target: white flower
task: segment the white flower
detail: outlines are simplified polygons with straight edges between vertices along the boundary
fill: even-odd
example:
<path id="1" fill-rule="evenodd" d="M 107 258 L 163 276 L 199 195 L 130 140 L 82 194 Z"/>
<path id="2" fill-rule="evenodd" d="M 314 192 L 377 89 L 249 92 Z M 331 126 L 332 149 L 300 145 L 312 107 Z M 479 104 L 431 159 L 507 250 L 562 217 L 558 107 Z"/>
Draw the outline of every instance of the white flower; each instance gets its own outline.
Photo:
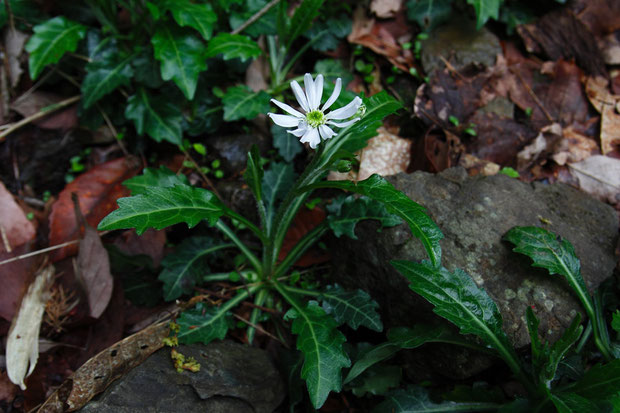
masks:
<path id="1" fill-rule="evenodd" d="M 297 137 L 301 137 L 300 143 L 309 143 L 311 148 L 315 149 L 322 139 L 326 140 L 337 135 L 328 125 L 344 128 L 358 121 L 359 117 L 340 123 L 333 121 L 347 119 L 356 114 L 362 103 L 361 98 L 355 97 L 350 103 L 343 107 L 326 114 L 325 111 L 335 102 L 339 95 L 342 87 L 342 82 L 340 78 L 337 79 L 333 93 L 319 110 L 323 89 L 323 75 L 318 75 L 314 81 L 311 74 L 307 73 L 304 77 L 305 93 L 297 81 L 291 82 L 291 87 L 298 102 L 302 109 L 303 113 L 284 103 L 271 98 L 272 102 L 289 114 L 288 115 L 271 113 L 268 114 L 275 124 L 285 128 L 296 127 L 296 129 L 287 131 Z"/>

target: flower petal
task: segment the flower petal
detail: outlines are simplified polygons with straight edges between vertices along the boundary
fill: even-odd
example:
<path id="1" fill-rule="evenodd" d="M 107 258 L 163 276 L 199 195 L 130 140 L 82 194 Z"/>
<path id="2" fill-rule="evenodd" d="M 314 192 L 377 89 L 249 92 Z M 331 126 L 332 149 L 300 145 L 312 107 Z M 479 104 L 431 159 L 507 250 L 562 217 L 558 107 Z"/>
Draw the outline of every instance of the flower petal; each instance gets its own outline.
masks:
<path id="1" fill-rule="evenodd" d="M 309 128 L 305 134 L 304 134 L 300 140 L 301 143 L 309 143 L 310 147 L 313 149 L 320 143 L 321 139 L 318 130 L 315 128 Z"/>
<path id="2" fill-rule="evenodd" d="M 326 119 L 335 119 L 337 120 L 346 119 L 354 115 L 362 104 L 361 98 L 356 96 L 350 103 L 343 107 L 338 109 L 331 112 L 326 115 Z"/>
<path id="3" fill-rule="evenodd" d="M 304 76 L 304 82 L 305 90 L 310 110 L 311 111 L 318 109 L 316 104 L 315 106 L 315 93 L 314 82 L 310 73 L 306 73 Z"/>
<path id="4" fill-rule="evenodd" d="M 341 91 L 342 86 L 342 82 L 341 78 L 337 78 L 335 86 L 333 91 L 331 95 L 327 101 L 325 103 L 322 108 L 322 112 L 328 109 L 337 99 Z"/>
<path id="5" fill-rule="evenodd" d="M 294 136 L 299 137 L 303 136 L 307 131 L 309 129 L 307 123 L 303 122 L 304 123 L 300 123 L 298 129 L 292 130 L 288 130 L 287 132 L 294 135 Z"/>
<path id="6" fill-rule="evenodd" d="M 295 127 L 299 125 L 300 121 L 296 116 L 286 115 L 270 113 L 268 114 L 275 124 L 282 127 Z"/>
<path id="7" fill-rule="evenodd" d="M 293 108 L 287 104 L 282 102 L 280 102 L 274 99 L 271 99 L 272 104 L 273 103 L 291 115 L 296 117 L 299 118 L 304 119 L 305 117 L 302 113 Z"/>
<path id="8" fill-rule="evenodd" d="M 322 74 L 319 74 L 316 79 L 314 85 L 314 105 L 317 110 L 320 105 L 323 91 L 323 85 L 324 79 Z"/>
<path id="9" fill-rule="evenodd" d="M 297 81 L 291 81 L 290 85 L 297 100 L 300 105 L 305 112 L 309 112 L 310 111 L 308 102 L 305 94 L 301 87 Z"/>
<path id="10" fill-rule="evenodd" d="M 325 125 L 320 125 L 319 128 L 319 132 L 321 137 L 325 140 L 329 139 L 334 136 L 337 135 L 331 128 Z"/>
<path id="11" fill-rule="evenodd" d="M 362 118 L 356 118 L 348 121 L 342 122 L 340 123 L 331 121 L 327 121 L 328 124 L 341 128 L 343 128 L 349 126 L 354 123 L 360 120 Z"/>

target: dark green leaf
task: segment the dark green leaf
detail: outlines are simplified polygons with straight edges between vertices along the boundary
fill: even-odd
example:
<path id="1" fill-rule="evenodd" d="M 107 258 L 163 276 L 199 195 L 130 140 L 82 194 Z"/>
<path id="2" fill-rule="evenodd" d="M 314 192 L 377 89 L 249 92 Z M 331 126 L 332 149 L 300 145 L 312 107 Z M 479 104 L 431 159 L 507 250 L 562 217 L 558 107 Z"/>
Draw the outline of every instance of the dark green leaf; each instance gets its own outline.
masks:
<path id="1" fill-rule="evenodd" d="M 50 64 L 57 63 L 66 52 L 75 52 L 79 40 L 83 39 L 86 33 L 86 28 L 82 25 L 72 21 L 62 16 L 58 16 L 41 24 L 37 25 L 33 28 L 34 33 L 26 45 L 24 49 L 30 53 L 29 62 L 30 79 L 36 79 L 45 67 Z"/>
<path id="2" fill-rule="evenodd" d="M 352 20 L 350 16 L 345 14 L 339 14 L 341 15 L 331 17 L 324 21 L 315 21 L 303 36 L 311 40 L 322 34 L 321 39 L 310 46 L 315 50 L 322 51 L 336 50 L 339 45 L 341 40 L 351 32 L 352 26 Z M 316 73 L 325 73 L 315 70 Z"/>
<path id="3" fill-rule="evenodd" d="M 361 194 L 378 201 L 382 202 L 385 206 L 387 211 L 397 215 L 406 221 L 412 232 L 423 244 L 428 254 L 433 265 L 438 266 L 441 261 L 441 248 L 438 241 L 443 238 L 443 234 L 432 219 L 426 213 L 426 209 L 410 199 L 404 194 L 396 189 L 387 180 L 376 174 L 363 181 L 358 182 L 344 181 L 336 181 L 320 182 L 312 185 L 308 188 L 317 188 L 322 187 L 337 188 Z"/>
<path id="4" fill-rule="evenodd" d="M 109 44 L 108 50 L 101 53 L 102 58 L 98 59 L 91 55 L 91 61 L 86 67 L 86 75 L 82 83 L 81 89 L 83 97 L 82 103 L 86 109 L 104 96 L 113 91 L 120 86 L 129 84 L 133 74 L 133 69 L 130 63 L 135 55 L 124 56 L 120 54 L 113 43 L 108 42 Z M 102 43 L 107 41 L 105 39 Z"/>
<path id="5" fill-rule="evenodd" d="M 152 50 L 149 49 L 145 50 L 140 53 L 133 59 L 132 64 L 134 71 L 134 79 L 142 84 L 154 89 L 160 88 L 165 81 L 161 78 L 161 74 L 158 66 L 152 55 Z"/>
<path id="6" fill-rule="evenodd" d="M 208 57 L 214 57 L 221 54 L 224 60 L 238 58 L 244 61 L 250 58 L 258 57 L 261 53 L 261 50 L 257 43 L 246 36 L 237 34 L 221 33 L 212 39 L 209 43 L 206 55 Z"/>
<path id="7" fill-rule="evenodd" d="M 161 285 L 157 280 L 157 275 L 153 269 L 153 265 L 151 257 L 147 255 L 127 255 L 121 251 L 118 247 L 112 244 L 106 244 L 105 247 L 108 252 L 112 273 L 121 278 L 124 296 L 135 305 L 140 306 L 152 307 L 158 304 L 161 298 Z"/>
<path id="8" fill-rule="evenodd" d="M 16 26 L 20 31 L 21 29 L 20 21 L 26 22 L 31 25 L 40 23 L 48 18 L 37 3 L 33 0 L 10 0 L 11 11 L 16 22 Z M 4 0 L 0 0 L 0 28 L 4 27 L 8 20 L 7 9 L 4 3 Z"/>
<path id="9" fill-rule="evenodd" d="M 485 343 L 498 350 L 500 354 L 509 364 L 518 359 L 511 344 L 502 329 L 502 319 L 496 305 L 483 289 L 477 286 L 467 273 L 457 268 L 453 274 L 443 267 L 436 267 L 425 261 L 418 263 L 407 261 L 391 261 L 392 265 L 411 282 L 409 287 L 414 291 L 422 296 L 435 306 L 434 312 L 450 321 L 460 328 L 461 334 L 474 334 L 483 339 Z M 514 370 L 519 367 L 511 365 Z"/>
<path id="10" fill-rule="evenodd" d="M 379 314 L 377 313 L 378 303 L 370 297 L 368 293 L 360 289 L 353 291 L 347 291 L 336 284 L 327 286 L 321 295 L 323 309 L 335 319 L 337 323 L 342 324 L 346 323 L 352 328 L 356 330 L 359 326 L 363 326 L 375 331 L 379 332 L 383 330 L 383 325 Z"/>
<path id="11" fill-rule="evenodd" d="M 343 88 L 353 79 L 353 75 L 345 68 L 339 60 L 333 59 L 326 59 L 317 61 L 314 67 L 314 72 L 323 75 L 326 83 L 333 82 L 338 78 L 342 78 Z M 330 93 L 324 92 L 322 98 L 323 103 L 330 97 Z"/>
<path id="12" fill-rule="evenodd" d="M 305 308 L 297 305 L 286 313 L 285 319 L 293 319 L 292 332 L 298 336 L 297 347 L 304 355 L 304 364 L 302 368 L 301 376 L 306 382 L 311 402 L 315 408 L 321 407 L 331 391 L 339 392 L 342 386 L 341 369 L 350 366 L 350 361 L 343 350 L 342 345 L 346 339 L 343 334 L 338 331 L 336 322 L 315 302 L 309 302 Z"/>
<path id="13" fill-rule="evenodd" d="M 495 411 L 500 406 L 494 403 L 480 402 L 461 402 L 445 401 L 438 403 L 433 402 L 430 398 L 427 390 L 421 387 L 415 386 L 410 386 L 405 390 L 401 389 L 397 390 L 386 396 L 386 400 L 375 407 L 372 411 L 374 413 L 383 413 L 387 412 L 394 413 L 412 413 L 435 412 L 470 412 Z"/>
<path id="14" fill-rule="evenodd" d="M 303 151 L 303 146 L 296 137 L 288 133 L 287 130 L 276 125 L 272 125 L 271 130 L 273 138 L 273 146 L 278 149 L 278 153 L 283 157 L 286 162 L 291 162 L 295 157 L 295 156 Z"/>
<path id="15" fill-rule="evenodd" d="M 497 20 L 499 15 L 499 10 L 500 6 L 503 2 L 503 0 L 467 0 L 467 3 L 474 7 L 477 19 L 477 29 L 480 29 L 491 18 Z"/>
<path id="16" fill-rule="evenodd" d="M 282 39 L 286 44 L 287 50 L 289 49 L 293 42 L 311 26 L 313 20 L 318 16 L 319 11 L 325 0 L 304 0 L 295 11 L 290 21 L 286 35 L 286 39 Z"/>
<path id="17" fill-rule="evenodd" d="M 164 80 L 168 80 L 172 79 L 183 93 L 187 99 L 192 100 L 194 96 L 198 80 L 198 75 L 207 68 L 206 62 L 204 54 L 206 49 L 204 44 L 199 39 L 183 30 L 173 25 L 163 24 L 158 24 L 157 29 L 152 38 L 151 42 L 154 48 L 154 55 L 156 59 L 160 61 L 160 67 L 161 75 Z"/>
<path id="18" fill-rule="evenodd" d="M 596 412 L 603 412 L 598 405 L 589 400 L 574 393 L 556 393 L 551 395 L 551 400 L 555 406 L 558 413 L 573 413 Z"/>
<path id="19" fill-rule="evenodd" d="M 222 311 L 219 307 L 208 306 L 203 303 L 198 303 L 195 308 L 183 312 L 177 321 L 180 327 L 178 335 L 179 342 L 188 344 L 198 342 L 206 344 L 216 339 L 223 339 L 226 335 L 231 322 L 227 311 Z"/>
<path id="20" fill-rule="evenodd" d="M 243 32 L 244 33 L 255 38 L 261 35 L 275 35 L 276 31 L 277 7 L 272 7 L 268 12 L 263 15 L 256 21 L 244 29 Z M 261 10 L 268 4 L 270 0 L 245 0 L 245 4 L 241 7 L 240 6 L 241 11 L 233 11 L 230 15 L 229 22 L 232 29 L 236 29 Z M 239 3 L 243 3 L 243 0 L 238 0 Z"/>
<path id="21" fill-rule="evenodd" d="M 354 395 L 358 397 L 361 397 L 367 394 L 374 395 L 381 395 L 386 393 L 390 388 L 399 387 L 402 377 L 402 370 L 400 366 L 388 365 L 374 365 L 367 370 L 359 377 L 348 385 L 347 388 L 350 388 Z"/>
<path id="22" fill-rule="evenodd" d="M 146 92 L 144 88 L 140 88 L 137 93 L 129 98 L 125 113 L 126 118 L 134 121 L 137 133 L 141 135 L 145 133 L 158 142 L 164 140 L 177 145 L 182 144 L 182 129 L 181 125 L 182 119 L 181 112 L 177 104 L 164 97 L 153 97 Z"/>
<path id="23" fill-rule="evenodd" d="M 171 12 L 176 22 L 183 27 L 188 26 L 193 28 L 198 31 L 205 40 L 209 40 L 212 35 L 213 28 L 217 20 L 217 14 L 213 11 L 212 6 L 208 3 L 193 3 L 188 0 L 165 0 L 164 7 Z"/>
<path id="24" fill-rule="evenodd" d="M 217 2 L 224 10 L 225 11 L 229 11 L 230 7 L 235 4 L 239 4 L 243 2 L 243 0 L 217 0 Z"/>
<path id="25" fill-rule="evenodd" d="M 254 195 L 257 201 L 261 202 L 262 196 L 262 183 L 264 172 L 261 163 L 260 155 L 258 147 L 253 144 L 248 156 L 246 171 L 243 176 L 250 189 Z"/>
<path id="26" fill-rule="evenodd" d="M 161 165 L 159 169 L 153 168 L 144 168 L 142 175 L 138 175 L 123 182 L 124 186 L 130 189 L 132 195 L 146 194 L 149 187 L 172 187 L 176 185 L 189 185 L 189 182 L 186 176 L 182 174 L 176 174 L 165 166 Z"/>
<path id="27" fill-rule="evenodd" d="M 209 255 L 214 253 L 219 250 L 232 246 L 232 244 L 225 244 L 220 242 L 216 242 L 213 238 L 207 237 L 193 237 L 185 240 L 176 248 L 175 252 L 168 254 L 161 264 L 163 269 L 159 276 L 159 280 L 163 282 L 164 300 L 169 301 L 174 300 L 184 294 L 190 294 L 193 290 L 193 288 L 203 275 L 209 272 L 209 267 L 206 258 Z"/>
<path id="28" fill-rule="evenodd" d="M 612 323 L 611 322 L 612 329 L 619 333 L 620 333 L 620 310 L 616 310 L 613 314 Z"/>
<path id="29" fill-rule="evenodd" d="M 357 239 L 355 232 L 355 227 L 358 222 L 362 220 L 370 219 L 379 221 L 382 227 L 391 227 L 402 223 L 402 220 L 397 216 L 387 212 L 386 208 L 382 202 L 365 197 L 356 197 L 352 195 L 347 197 L 341 196 L 333 200 L 327 209 L 330 214 L 327 218 L 329 226 L 337 237 L 339 237 L 344 234 L 353 239 Z"/>
<path id="30" fill-rule="evenodd" d="M 251 120 L 260 114 L 265 114 L 269 112 L 270 108 L 269 102 L 271 98 L 267 93 L 263 91 L 255 92 L 251 91 L 247 86 L 236 86 L 228 88 L 222 100 L 224 107 L 224 120 L 229 121 L 233 121 L 243 119 Z"/>
<path id="31" fill-rule="evenodd" d="M 571 391 L 583 397 L 591 399 L 607 399 L 617 394 L 620 388 L 620 359 L 616 359 L 604 365 L 598 364 L 587 371 L 583 378 L 572 387 Z"/>
<path id="32" fill-rule="evenodd" d="M 452 4 L 453 0 L 409 0 L 407 4 L 407 14 L 409 19 L 416 22 L 423 30 L 429 30 L 446 21 L 450 17 L 452 10 Z"/>
<path id="33" fill-rule="evenodd" d="M 579 338 L 583 330 L 583 326 L 580 325 L 581 317 L 579 313 L 577 313 L 570 326 L 566 329 L 561 337 L 550 347 L 549 358 L 543 369 L 541 380 L 545 380 L 549 389 L 551 381 L 555 378 L 559 363 L 564 359 L 564 357 L 570 348 Z"/>
<path id="34" fill-rule="evenodd" d="M 385 342 L 364 350 L 359 353 L 347 375 L 343 382 L 345 384 L 349 383 L 369 368 L 378 363 L 391 357 L 402 348 L 401 347 L 391 342 Z"/>
<path id="35" fill-rule="evenodd" d="M 262 191 L 263 197 L 267 211 L 267 218 L 269 222 L 274 217 L 278 201 L 282 200 L 293 185 L 295 180 L 295 173 L 292 165 L 287 163 L 278 163 L 276 162 L 271 164 L 270 168 L 264 173 L 262 184 Z"/>
<path id="36" fill-rule="evenodd" d="M 207 190 L 186 185 L 177 185 L 167 188 L 151 187 L 146 189 L 146 193 L 135 196 L 118 199 L 119 208 L 108 215 L 99 224 L 99 230 L 106 230 L 130 228 L 136 228 L 137 233 L 141 234 L 148 228 L 161 229 L 179 223 L 184 222 L 191 228 L 205 218 L 210 225 L 214 225 L 223 214 L 225 207 L 213 193 Z"/>

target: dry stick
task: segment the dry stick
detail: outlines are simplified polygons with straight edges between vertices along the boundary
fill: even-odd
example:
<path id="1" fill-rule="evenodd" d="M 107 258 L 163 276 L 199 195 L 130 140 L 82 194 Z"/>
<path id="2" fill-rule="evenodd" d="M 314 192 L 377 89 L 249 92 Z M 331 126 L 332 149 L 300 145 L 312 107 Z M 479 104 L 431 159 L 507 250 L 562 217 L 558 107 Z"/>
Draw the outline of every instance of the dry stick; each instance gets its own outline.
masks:
<path id="1" fill-rule="evenodd" d="M 9 253 L 13 252 L 7 236 L 6 233 L 6 231 L 3 225 L 0 225 L 0 233 L 5 250 Z"/>
<path id="2" fill-rule="evenodd" d="M 284 341 L 265 330 L 260 326 L 251 322 L 248 320 L 234 313 L 232 315 L 239 320 L 254 328 L 258 331 L 279 342 L 288 349 L 290 348 Z"/>
<path id="3" fill-rule="evenodd" d="M 269 10 L 280 2 L 280 0 L 272 0 L 256 13 L 235 30 L 231 31 L 231 34 L 237 34 L 241 32 L 260 18 L 269 11 Z"/>
<path id="4" fill-rule="evenodd" d="M 530 87 L 524 80 L 518 71 L 511 69 L 510 70 L 511 72 L 517 76 L 525 88 L 528 93 L 543 112 L 547 118 L 550 122 L 554 122 L 553 118 L 546 109 L 543 105 L 542 103 Z"/>
<path id="5" fill-rule="evenodd" d="M 74 244 L 79 243 L 79 240 L 70 241 L 60 244 L 56 245 L 43 249 L 24 254 L 19 256 L 8 259 L 0 262 L 0 266 L 6 264 L 40 254 L 58 249 L 70 245 Z"/>
<path id="6" fill-rule="evenodd" d="M 4 131 L 0 133 L 0 143 L 4 140 L 6 136 L 18 129 L 34 121 L 44 117 L 56 111 L 72 104 L 81 99 L 81 95 L 77 95 L 41 109 L 40 111 L 15 123 L 10 127 Z"/>
<path id="7" fill-rule="evenodd" d="M 96 107 L 102 116 L 107 126 L 116 139 L 117 142 L 124 155 L 127 157 L 130 156 L 130 155 L 123 142 L 118 137 L 118 133 L 106 112 L 104 111 L 98 103 L 95 103 Z"/>

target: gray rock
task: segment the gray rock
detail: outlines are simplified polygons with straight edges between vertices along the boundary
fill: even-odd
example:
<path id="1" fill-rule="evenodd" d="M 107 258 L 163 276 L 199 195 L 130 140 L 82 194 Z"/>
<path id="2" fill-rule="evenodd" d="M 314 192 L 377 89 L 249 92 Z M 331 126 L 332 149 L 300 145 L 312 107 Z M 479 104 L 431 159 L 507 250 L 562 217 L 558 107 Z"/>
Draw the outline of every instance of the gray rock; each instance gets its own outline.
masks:
<path id="1" fill-rule="evenodd" d="M 541 320 L 540 331 L 545 340 L 555 341 L 579 311 L 583 313 L 578 300 L 562 277 L 549 275 L 546 270 L 532 267 L 530 258 L 511 251 L 512 246 L 500 239 L 513 226 L 544 226 L 570 241 L 581 260 L 582 274 L 591 292 L 611 274 L 615 265 L 614 250 L 618 236 L 618 223 L 614 208 L 563 184 L 544 185 L 540 183 L 528 184 L 501 174 L 489 177 L 469 177 L 463 168 L 453 168 L 436 175 L 420 172 L 409 175 L 401 174 L 389 178 L 394 185 L 415 201 L 425 206 L 446 237 L 441 241 L 443 252 L 442 265 L 451 270 L 458 268 L 465 270 L 479 286 L 483 287 L 499 307 L 504 323 L 504 330 L 517 348 L 530 343 L 524 318 L 526 309 L 530 305 Z M 426 255 L 419 241 L 411 236 L 407 225 L 402 225 L 377 233 L 378 224 L 368 221 L 358 225 L 356 232 L 359 239 L 335 243 L 334 256 L 345 257 L 336 264 L 333 280 L 351 288 L 364 288 L 379 302 L 386 326 L 409 325 L 436 319 L 430 304 L 409 289 L 407 280 L 387 263 L 391 259 L 424 260 Z"/>
<path id="2" fill-rule="evenodd" d="M 203 412 L 216 413 L 272 413 L 283 400 L 285 393 L 283 381 L 267 355 L 263 350 L 225 341 L 217 341 L 206 346 L 198 344 L 179 347 L 179 351 L 187 357 L 194 357 L 201 365 L 200 371 L 196 373 L 187 372 L 177 373 L 172 364 L 169 347 L 162 349 L 155 353 L 142 364 L 114 383 L 103 393 L 85 406 L 79 412 L 116 413 L 151 413 Z"/>

